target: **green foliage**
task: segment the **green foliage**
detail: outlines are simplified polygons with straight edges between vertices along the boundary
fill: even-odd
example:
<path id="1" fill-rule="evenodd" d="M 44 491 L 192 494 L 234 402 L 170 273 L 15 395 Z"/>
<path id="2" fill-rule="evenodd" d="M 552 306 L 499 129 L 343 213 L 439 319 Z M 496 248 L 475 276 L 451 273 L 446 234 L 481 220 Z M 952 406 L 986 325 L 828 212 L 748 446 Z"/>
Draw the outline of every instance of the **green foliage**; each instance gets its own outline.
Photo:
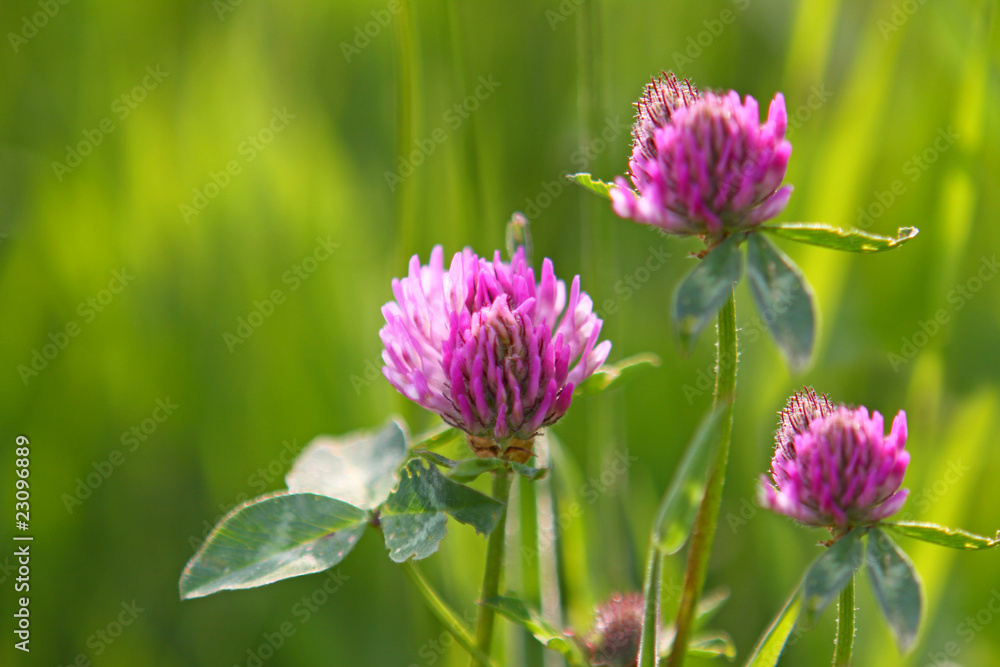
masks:
<path id="1" fill-rule="evenodd" d="M 438 426 L 413 438 L 409 446 L 413 449 L 435 449 L 442 448 L 459 440 L 464 440 L 464 433 L 458 429 L 443 423 Z"/>
<path id="2" fill-rule="evenodd" d="M 650 367 L 659 367 L 662 361 L 656 354 L 646 352 L 631 356 L 616 363 L 603 365 L 573 391 L 575 395 L 590 395 L 602 392 L 616 387 Z"/>
<path id="3" fill-rule="evenodd" d="M 910 560 L 885 532 L 875 527 L 869 534 L 866 562 L 869 580 L 882 613 L 901 652 L 906 653 L 913 648 L 919 628 L 923 604 L 923 597 L 919 578 Z"/>
<path id="4" fill-rule="evenodd" d="M 756 304 L 788 365 L 796 372 L 800 372 L 806 368 L 811 360 L 816 334 L 816 315 L 812 291 L 798 267 L 762 234 L 751 234 L 748 239 L 747 260 L 747 272 L 751 290 Z"/>
<path id="5" fill-rule="evenodd" d="M 743 234 L 734 234 L 712 249 L 683 280 L 677 288 L 673 299 L 672 318 L 683 351 L 690 352 L 699 333 L 714 317 L 731 293 L 742 272 L 742 256 L 739 246 L 743 239 Z"/>
<path id="6" fill-rule="evenodd" d="M 661 605 L 662 585 L 662 561 L 665 556 L 675 553 L 682 548 L 690 533 L 699 507 L 707 488 L 706 478 L 709 466 L 719 443 L 720 429 L 729 404 L 721 404 L 716 406 L 705 416 L 691 440 L 668 488 L 662 497 L 651 532 L 647 556 L 647 569 L 644 581 L 644 617 L 639 659 L 640 665 L 656 664 L 651 647 L 658 647 L 662 642 L 656 637 L 659 630 L 657 612 Z"/>
<path id="7" fill-rule="evenodd" d="M 904 227 L 899 229 L 896 238 L 884 236 L 850 228 L 839 228 L 823 223 L 784 223 L 762 225 L 761 229 L 778 236 L 801 242 L 835 250 L 860 253 L 873 253 L 894 249 L 915 237 L 920 231 L 914 227 Z"/>
<path id="8" fill-rule="evenodd" d="M 773 667 L 777 664 L 789 637 L 799 617 L 802 607 L 803 596 L 799 594 L 801 587 L 797 587 L 774 620 L 762 636 L 747 662 L 745 667 Z"/>
<path id="9" fill-rule="evenodd" d="M 730 661 L 735 659 L 737 651 L 732 639 L 728 634 L 720 632 L 698 635 L 694 636 L 688 646 L 688 656 L 703 658 L 725 658 Z M 661 651 L 662 656 L 667 651 Z"/>
<path id="10" fill-rule="evenodd" d="M 579 644 L 562 632 L 551 627 L 536 610 L 532 609 L 516 596 L 509 594 L 486 599 L 482 604 L 494 608 L 501 614 L 513 622 L 527 629 L 542 645 L 563 655 L 571 666 L 580 666 L 589 665 L 589 661 Z"/>
<path id="11" fill-rule="evenodd" d="M 502 503 L 476 491 L 446 478 L 438 471 L 437 466 L 414 458 L 403 469 L 399 483 L 381 507 L 380 520 L 390 557 L 395 563 L 426 558 L 438 550 L 440 541 L 445 537 L 447 514 L 462 523 L 472 525 L 478 534 L 487 535 L 496 527 L 504 507 Z"/>
<path id="12" fill-rule="evenodd" d="M 1000 530 L 994 538 L 977 535 L 961 529 L 950 528 L 928 523 L 899 521 L 881 524 L 885 527 L 901 535 L 933 544 L 963 550 L 974 550 L 989 549 L 1000 545 Z"/>
<path id="13" fill-rule="evenodd" d="M 726 405 L 718 405 L 705 416 L 691 440 L 666 492 L 661 500 L 654 524 L 652 535 L 652 545 L 664 555 L 674 554 L 684 546 L 690 533 L 700 504 L 706 489 L 706 476 L 718 444 L 719 432 Z"/>
<path id="14" fill-rule="evenodd" d="M 355 545 L 367 526 L 368 512 L 333 498 L 310 493 L 283 493 L 259 498 L 234 510 L 218 524 L 186 567 L 180 581 L 181 599 L 202 597 L 219 591 L 252 588 L 292 577 L 323 571 L 341 562 Z"/>
<path id="15" fill-rule="evenodd" d="M 455 461 L 435 452 L 420 450 L 415 450 L 416 454 L 448 470 L 446 474 L 449 479 L 464 484 L 470 483 L 483 474 L 507 466 L 523 477 L 534 481 L 540 479 L 546 475 L 547 469 L 534 468 L 518 462 L 508 461 L 498 458 L 472 458 Z"/>
<path id="16" fill-rule="evenodd" d="M 803 585 L 806 625 L 813 626 L 816 618 L 837 596 L 850 581 L 864 560 L 862 540 L 864 529 L 855 528 L 839 539 L 818 558 L 808 570 Z"/>
<path id="17" fill-rule="evenodd" d="M 605 198 L 610 199 L 610 189 L 616 186 L 612 183 L 605 182 L 595 178 L 588 173 L 567 174 L 567 178 L 571 181 L 596 194 Z"/>
<path id="18" fill-rule="evenodd" d="M 536 267 L 550 256 L 561 279 L 577 274 L 603 315 L 616 358 L 650 349 L 663 363 L 611 393 L 575 404 L 557 427 L 569 466 L 552 465 L 553 515 L 566 523 L 543 551 L 559 564 L 558 584 L 569 619 L 585 619 L 601 595 L 634 586 L 633 558 L 685 446 L 703 414 L 710 388 L 689 405 L 677 387 L 714 374 L 709 340 L 683 360 L 668 335 L 667 305 L 697 239 L 669 239 L 615 216 L 607 199 L 581 192 L 558 174 L 586 170 L 607 180 L 627 170 L 633 103 L 651 74 L 672 66 L 706 89 L 736 88 L 762 103 L 780 89 L 787 99 L 793 148 L 787 181 L 796 187 L 785 216 L 895 237 L 898 227 L 917 225 L 921 241 L 877 256 L 856 256 L 772 237 L 806 274 L 825 316 L 807 383 L 848 402 L 909 412 L 913 459 L 906 478 L 914 520 L 993 531 L 1000 498 L 1000 456 L 996 456 L 1000 282 L 995 276 L 969 298 L 959 295 L 1000 245 L 997 15 L 990 2 L 926 3 L 900 27 L 891 22 L 895 3 L 678 3 L 580 4 L 564 17 L 556 3 L 454 3 L 459 19 L 449 24 L 448 3 L 415 3 L 421 96 L 410 144 L 397 143 L 393 117 L 395 14 L 374 38 L 363 31 L 387 2 L 69 3 L 15 53 L 6 39 L 40 8 L 28 0 L 5 4 L 0 180 L 0 304 L 7 325 L 0 351 L 0 432 L 31 436 L 33 517 L 39 572 L 31 603 L 48 613 L 32 641 L 32 662 L 69 665 L 83 652 L 95 663 L 195 667 L 246 664 L 247 650 L 290 620 L 296 629 L 266 667 L 427 664 L 418 650 L 442 632 L 382 555 L 382 541 L 366 536 L 339 568 L 351 578 L 303 627 L 288 612 L 334 571 L 178 605 L 176 577 L 222 514 L 251 498 L 282 488 L 294 454 L 319 433 L 346 433 L 401 411 L 418 441 L 434 420 L 396 394 L 380 374 L 379 307 L 392 297 L 390 280 L 405 273 L 409 256 L 443 243 L 446 257 L 466 246 L 486 255 L 503 246 L 503 224 L 517 208 L 531 217 Z M 786 378 L 773 346 L 742 336 L 737 416 L 719 537 L 739 558 L 713 557 L 708 579 L 731 586 L 735 601 L 718 618 L 748 648 L 782 606 L 811 536 L 754 507 L 754 519 L 730 531 L 726 514 L 740 514 L 766 464 L 775 411 L 799 384 Z M 1000 584 L 997 549 L 972 554 L 902 537 L 885 527 L 905 547 L 925 581 L 925 616 L 944 634 L 984 607 L 984 591 Z M 419 563 L 463 613 L 479 593 L 482 539 L 455 529 L 438 554 Z M 931 632 L 903 662 L 870 607 L 856 641 L 857 666 L 915 665 L 947 637 Z M 588 7 L 600 15 L 592 122 L 585 117 L 577 43 Z M 85 642 L 134 598 L 148 610 L 97 658 Z M 829 665 L 830 635 L 815 632 L 785 651 L 785 665 Z M 626 301 L 614 285 L 640 268 L 654 242 L 675 255 Z M 71 174 L 58 178 L 52 169 L 106 118 L 116 125 Z M 222 339 L 277 289 L 287 298 L 231 351 Z M 239 147 L 266 127 L 276 105 L 298 116 L 247 163 Z M 447 138 L 393 192 L 386 182 L 440 127 Z M 734 18 L 692 64 L 683 50 L 725 7 Z M 493 75 L 502 85 L 467 116 L 442 114 L 474 93 L 478 74 Z M 900 364 L 889 361 L 940 308 L 951 319 Z M 188 223 L 178 209 L 223 178 L 230 159 L 242 168 Z M 147 64 L 170 74 L 134 108 L 112 104 L 142 82 Z M 625 446 L 638 461 L 611 487 L 599 482 L 606 462 Z M 136 278 L 101 311 L 88 305 L 123 266 Z M 310 262 L 319 235 L 341 246 L 301 283 L 292 268 Z M 990 661 L 994 647 L 989 630 L 965 646 L 958 662 Z M 942 495 L 928 493 L 956 459 L 973 468 Z M 467 667 L 468 655 L 456 645 L 439 652 L 435 667 Z M 72 321 L 81 329 L 52 360 L 42 352 Z M 737 290 L 740 331 L 754 334 L 751 298 Z M 156 399 L 181 406 L 149 433 Z M 0 665 L 18 665 L 23 658 L 9 640 L 0 645 Z M 109 461 L 125 459 L 98 487 L 86 480 Z M 941 153 L 932 144 L 949 127 L 961 138 Z M 394 213 L 408 204 L 414 224 L 404 236 Z M 0 462 L 0 490 L 11 492 L 13 464 Z M 879 210 L 880 196 L 898 181 L 907 190 Z M 465 76 L 455 74 L 455 52 L 465 54 Z M 617 297 L 617 315 L 601 306 Z M 677 556 L 664 577 L 683 567 Z M 10 545 L 10 520 L 0 534 Z"/>
<path id="19" fill-rule="evenodd" d="M 401 423 L 391 419 L 380 431 L 358 431 L 338 437 L 323 436 L 312 441 L 298 456 L 286 478 L 289 491 L 297 493 L 313 493 L 326 495 L 365 509 L 372 509 L 385 500 L 397 482 L 399 468 L 407 456 L 405 431 Z"/>

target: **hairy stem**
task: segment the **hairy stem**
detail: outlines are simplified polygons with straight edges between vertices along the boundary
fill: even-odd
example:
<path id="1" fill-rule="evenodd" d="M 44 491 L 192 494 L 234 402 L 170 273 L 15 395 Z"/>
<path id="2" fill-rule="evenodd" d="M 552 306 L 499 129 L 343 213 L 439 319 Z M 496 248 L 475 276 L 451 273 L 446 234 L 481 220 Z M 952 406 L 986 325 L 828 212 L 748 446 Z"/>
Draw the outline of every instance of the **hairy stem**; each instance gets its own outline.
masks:
<path id="1" fill-rule="evenodd" d="M 492 660 L 476 647 L 472 634 L 432 587 L 412 561 L 406 561 L 400 567 L 421 594 L 430 609 L 447 628 L 455 639 L 473 658 L 473 664 L 488 667 L 493 667 Z"/>
<path id="2" fill-rule="evenodd" d="M 852 654 L 855 632 L 855 582 L 853 576 L 849 583 L 841 592 L 839 600 L 839 613 L 833 665 L 836 667 L 849 667 L 852 663 Z"/>
<path id="3" fill-rule="evenodd" d="M 659 609 L 663 556 L 658 548 L 651 546 L 649 550 L 644 585 L 644 600 L 643 627 L 637 664 L 641 667 L 655 667 L 658 663 L 658 647 Z"/>
<path id="4" fill-rule="evenodd" d="M 504 563 L 507 512 L 506 508 L 511 484 L 510 472 L 505 466 L 495 470 L 493 482 L 493 497 L 505 505 L 499 521 L 488 540 L 486 564 L 482 591 L 481 601 L 497 596 Z M 487 656 L 491 656 L 495 612 L 493 608 L 480 605 L 475 631 L 476 647 Z"/>
<path id="5" fill-rule="evenodd" d="M 718 314 L 717 374 L 714 395 L 715 405 L 725 404 L 720 431 L 720 439 L 716 456 L 694 526 L 683 585 L 683 592 L 676 622 L 676 633 L 669 660 L 670 667 L 679 667 L 683 665 L 697 607 L 705 580 L 707 567 L 716 530 L 725 479 L 733 417 L 733 398 L 735 394 L 737 370 L 737 334 L 734 296 L 732 292 Z"/>

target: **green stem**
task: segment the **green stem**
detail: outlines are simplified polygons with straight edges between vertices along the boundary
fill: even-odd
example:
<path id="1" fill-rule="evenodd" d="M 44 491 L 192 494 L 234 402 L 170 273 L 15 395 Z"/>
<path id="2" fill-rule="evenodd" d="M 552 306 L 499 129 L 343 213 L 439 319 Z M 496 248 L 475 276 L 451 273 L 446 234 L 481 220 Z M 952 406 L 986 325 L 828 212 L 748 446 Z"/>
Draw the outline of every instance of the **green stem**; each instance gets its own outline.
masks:
<path id="1" fill-rule="evenodd" d="M 659 549 L 651 545 L 648 556 L 644 587 L 644 603 L 643 628 L 637 664 L 641 667 L 655 667 L 658 662 L 659 607 L 663 556 Z"/>
<path id="2" fill-rule="evenodd" d="M 737 367 L 737 334 L 734 296 L 732 292 L 718 314 L 717 374 L 714 396 L 715 405 L 726 404 L 722 418 L 719 445 L 705 494 L 696 517 L 684 580 L 682 596 L 676 623 L 676 634 L 669 661 L 670 667 L 679 667 L 683 665 L 697 607 L 705 580 L 720 509 L 728 456 L 733 416 L 733 398 L 735 394 Z"/>
<path id="3" fill-rule="evenodd" d="M 474 664 L 489 667 L 493 667 L 493 662 L 476 647 L 471 633 L 431 586 L 416 566 L 412 561 L 406 561 L 400 567 L 421 594 L 432 611 L 447 628 L 456 640 L 474 658 Z"/>
<path id="4" fill-rule="evenodd" d="M 493 486 L 493 497 L 505 505 L 499 521 L 488 540 L 486 564 L 482 591 L 481 601 L 497 596 L 504 563 L 507 513 L 506 509 L 511 483 L 510 472 L 505 466 L 494 471 Z M 476 646 L 487 656 L 491 655 L 495 613 L 494 608 L 480 605 L 475 631 Z"/>
<path id="5" fill-rule="evenodd" d="M 839 603 L 839 613 L 834 658 L 834 667 L 849 667 L 852 663 L 852 654 L 855 632 L 855 583 L 853 575 L 850 581 L 840 594 Z"/>

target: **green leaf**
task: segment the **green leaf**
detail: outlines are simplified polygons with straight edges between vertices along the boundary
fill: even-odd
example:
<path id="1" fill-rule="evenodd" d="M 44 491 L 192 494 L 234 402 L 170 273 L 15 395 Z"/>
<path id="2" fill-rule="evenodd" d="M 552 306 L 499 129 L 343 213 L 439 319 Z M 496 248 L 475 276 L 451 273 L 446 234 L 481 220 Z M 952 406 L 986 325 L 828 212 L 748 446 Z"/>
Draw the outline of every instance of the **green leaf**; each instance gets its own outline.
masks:
<path id="1" fill-rule="evenodd" d="M 977 550 L 993 548 L 1000 545 L 1000 530 L 993 538 L 977 535 L 961 529 L 950 528 L 930 523 L 914 522 L 893 522 L 880 524 L 902 535 L 927 542 L 956 549 L 967 550 Z"/>
<path id="2" fill-rule="evenodd" d="M 652 353 L 641 353 L 622 360 L 612 365 L 602 365 L 586 380 L 574 390 L 574 395 L 590 395 L 602 392 L 618 385 L 625 380 L 648 367 L 659 367 L 661 363 L 660 357 Z"/>
<path id="3" fill-rule="evenodd" d="M 576 173 L 565 176 L 570 180 L 578 184 L 588 190 L 605 198 L 610 199 L 610 189 L 616 187 L 613 183 L 608 183 L 594 178 L 590 173 Z"/>
<path id="4" fill-rule="evenodd" d="M 724 657 L 731 661 L 735 658 L 737 653 L 735 645 L 731 637 L 726 633 L 718 631 L 694 636 L 689 643 L 687 655 L 694 657 L 706 658 L 710 659 Z"/>
<path id="5" fill-rule="evenodd" d="M 687 652 L 687 656 L 712 659 L 720 657 L 725 657 L 731 661 L 736 655 L 737 651 L 732 639 L 728 634 L 722 631 L 708 631 L 697 634 L 690 639 Z M 659 662 L 663 663 L 672 649 L 676 632 L 674 627 L 662 629 L 658 647 Z"/>
<path id="6" fill-rule="evenodd" d="M 421 449 L 413 450 L 414 454 L 440 466 L 451 470 L 457 467 L 459 462 L 436 452 Z"/>
<path id="7" fill-rule="evenodd" d="M 514 461 L 510 462 L 511 467 L 516 473 L 529 480 L 536 481 L 545 477 L 548 472 L 548 468 L 536 468 Z"/>
<path id="8" fill-rule="evenodd" d="M 729 296 L 742 271 L 742 256 L 738 247 L 744 234 L 734 234 L 711 250 L 683 280 L 674 295 L 672 317 L 683 350 L 689 353 L 698 335 L 713 317 Z"/>
<path id="9" fill-rule="evenodd" d="M 411 558 L 418 560 L 434 554 L 446 533 L 446 513 L 462 523 L 472 525 L 479 534 L 488 535 L 496 526 L 504 507 L 500 502 L 443 476 L 436 467 L 418 458 L 410 461 L 403 470 L 399 484 L 381 507 L 380 519 L 387 547 L 390 551 L 390 558 L 396 562 L 403 562 Z"/>
<path id="10" fill-rule="evenodd" d="M 427 460 L 448 469 L 447 476 L 454 481 L 465 484 L 474 480 L 484 473 L 492 471 L 504 466 L 506 461 L 496 458 L 473 458 L 456 461 L 434 452 L 418 449 L 415 453 Z M 535 467 L 512 461 L 508 463 L 516 473 L 528 479 L 537 480 L 545 476 L 549 470 Z"/>
<path id="11" fill-rule="evenodd" d="M 696 611 L 696 627 L 700 628 L 710 621 L 728 599 L 730 596 L 730 589 L 722 587 L 704 594 L 699 601 Z"/>
<path id="12" fill-rule="evenodd" d="M 400 466 L 406 458 L 406 434 L 400 422 L 391 420 L 378 431 L 357 431 L 336 437 L 322 436 L 315 439 L 299 454 L 286 477 L 287 486 L 292 493 L 312 493 L 329 496 L 364 509 L 372 509 L 384 501 L 396 483 Z"/>
<path id="13" fill-rule="evenodd" d="M 802 596 L 798 595 L 801 586 L 796 588 L 778 615 L 763 635 L 746 663 L 746 667 L 774 667 L 777 663 L 800 614 L 802 606 Z"/>
<path id="14" fill-rule="evenodd" d="M 564 633 L 553 629 L 541 616 L 537 611 L 528 607 L 523 601 L 516 597 L 509 595 L 492 597 L 482 602 L 484 606 L 490 607 L 513 622 L 527 629 L 545 647 L 558 652 L 565 656 L 570 665 L 580 666 L 589 664 L 581 648 Z"/>
<path id="15" fill-rule="evenodd" d="M 869 578 L 877 601 L 901 652 L 905 654 L 913 648 L 919 627 L 922 609 L 922 593 L 919 579 L 909 559 L 885 532 L 875 527 L 869 535 L 866 564 Z"/>
<path id="16" fill-rule="evenodd" d="M 341 562 L 361 537 L 367 525 L 369 512 L 327 496 L 309 493 L 280 493 L 255 499 L 231 511 L 212 531 L 182 573 L 179 586 L 182 599 L 202 597 L 219 591 L 252 588 L 288 578 L 323 571 Z"/>
<path id="17" fill-rule="evenodd" d="M 861 538 L 865 531 L 860 528 L 855 528 L 841 538 L 831 546 L 815 561 L 806 574 L 804 584 L 804 593 L 806 624 L 812 626 L 816 618 L 838 595 L 849 582 L 864 560 Z"/>
<path id="18" fill-rule="evenodd" d="M 472 458 L 455 461 L 437 453 L 418 449 L 415 453 L 428 460 L 447 469 L 446 477 L 461 484 L 465 484 L 473 481 L 483 474 L 504 466 L 504 462 L 497 458 Z"/>
<path id="19" fill-rule="evenodd" d="M 668 488 L 661 501 L 653 529 L 653 541 L 663 555 L 670 555 L 680 550 L 685 545 L 707 486 L 707 470 L 717 448 L 719 431 L 726 405 L 721 403 L 704 417 L 691 440 Z"/>
<path id="20" fill-rule="evenodd" d="M 416 436 L 410 444 L 411 449 L 419 448 L 426 449 L 436 449 L 449 444 L 460 438 L 463 434 L 460 430 L 450 426 L 448 424 L 442 423 L 437 427 Z"/>
<path id="21" fill-rule="evenodd" d="M 913 227 L 900 228 L 895 238 L 869 233 L 855 228 L 839 228 L 821 223 L 799 223 L 788 222 L 760 226 L 764 231 L 793 240 L 836 250 L 861 253 L 871 253 L 885 251 L 898 247 L 916 236 L 920 230 Z"/>
<path id="22" fill-rule="evenodd" d="M 812 291 L 797 266 L 762 234 L 751 234 L 748 241 L 747 258 L 747 272 L 751 289 L 756 305 L 773 336 L 784 358 L 793 371 L 800 372 L 808 366 L 813 352 L 815 338 L 816 322 Z"/>

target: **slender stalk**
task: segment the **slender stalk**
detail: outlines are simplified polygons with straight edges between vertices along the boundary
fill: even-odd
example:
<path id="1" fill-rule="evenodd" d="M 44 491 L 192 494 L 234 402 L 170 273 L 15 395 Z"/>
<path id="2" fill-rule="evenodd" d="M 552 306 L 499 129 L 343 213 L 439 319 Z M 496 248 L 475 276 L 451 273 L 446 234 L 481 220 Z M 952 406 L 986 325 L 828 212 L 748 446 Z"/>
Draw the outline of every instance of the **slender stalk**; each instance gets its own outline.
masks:
<path id="1" fill-rule="evenodd" d="M 672 667 L 681 667 L 684 661 L 696 610 L 704 583 L 718 520 L 727 465 L 733 415 L 733 398 L 735 394 L 737 367 L 737 343 L 735 301 L 732 292 L 718 314 L 717 374 L 714 395 L 715 404 L 725 403 L 720 432 L 720 441 L 706 491 L 696 518 L 683 585 L 683 592 L 676 622 L 676 634 L 668 664 Z"/>
<path id="2" fill-rule="evenodd" d="M 518 480 L 509 507 L 513 510 L 513 498 L 519 496 L 519 520 L 514 530 L 519 537 L 521 557 L 512 559 L 508 566 L 509 577 L 513 579 L 513 567 L 518 566 L 520 570 L 520 587 L 522 599 L 537 607 L 542 607 L 539 540 L 538 536 L 540 513 L 537 483 L 532 483 L 522 478 Z M 528 632 L 522 632 L 517 635 L 522 653 L 521 660 L 516 664 L 522 664 L 526 667 L 540 667 L 543 663 L 541 646 Z M 514 656 L 508 656 L 508 662 L 514 662 Z"/>
<path id="3" fill-rule="evenodd" d="M 855 632 L 855 585 L 854 576 L 840 594 L 838 623 L 834 657 L 834 667 L 849 667 L 852 663 L 852 654 Z"/>
<path id="4" fill-rule="evenodd" d="M 659 610 L 663 555 L 658 548 L 652 547 L 649 550 L 644 586 L 644 605 L 643 628 L 637 664 L 641 667 L 656 667 L 658 660 L 658 648 Z"/>
<path id="5" fill-rule="evenodd" d="M 421 594 L 430 609 L 447 628 L 456 640 L 473 658 L 474 664 L 489 667 L 494 667 L 494 663 L 476 647 L 472 634 L 432 587 L 412 561 L 406 561 L 400 567 Z"/>
<path id="6" fill-rule="evenodd" d="M 481 601 L 497 596 L 504 563 L 507 512 L 506 508 L 511 484 L 510 472 L 505 466 L 494 471 L 493 486 L 493 497 L 505 505 L 497 526 L 490 535 L 487 548 L 487 554 Z M 491 655 L 495 613 L 493 608 L 481 605 L 479 611 L 475 628 L 476 647 L 487 656 Z"/>

